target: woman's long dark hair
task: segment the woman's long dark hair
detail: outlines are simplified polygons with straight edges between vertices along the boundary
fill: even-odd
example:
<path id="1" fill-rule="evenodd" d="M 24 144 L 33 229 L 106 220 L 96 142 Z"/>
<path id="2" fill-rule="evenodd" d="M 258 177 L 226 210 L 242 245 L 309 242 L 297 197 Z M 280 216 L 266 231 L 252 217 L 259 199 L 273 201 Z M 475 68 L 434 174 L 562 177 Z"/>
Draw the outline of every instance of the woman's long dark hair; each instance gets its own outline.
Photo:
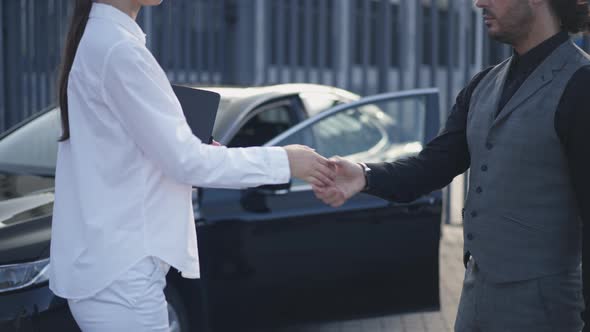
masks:
<path id="1" fill-rule="evenodd" d="M 75 0 L 75 5 L 73 15 L 70 23 L 64 50 L 62 56 L 62 61 L 58 85 L 58 97 L 61 114 L 62 130 L 62 135 L 58 141 L 65 141 L 70 138 L 69 121 L 68 113 L 67 94 L 68 79 L 74 60 L 75 55 L 87 23 L 92 5 L 92 0 Z"/>
<path id="2" fill-rule="evenodd" d="M 571 33 L 587 32 L 590 24 L 588 1 L 586 0 L 550 0 L 549 2 L 556 16 L 560 19 L 562 28 L 564 30 Z"/>

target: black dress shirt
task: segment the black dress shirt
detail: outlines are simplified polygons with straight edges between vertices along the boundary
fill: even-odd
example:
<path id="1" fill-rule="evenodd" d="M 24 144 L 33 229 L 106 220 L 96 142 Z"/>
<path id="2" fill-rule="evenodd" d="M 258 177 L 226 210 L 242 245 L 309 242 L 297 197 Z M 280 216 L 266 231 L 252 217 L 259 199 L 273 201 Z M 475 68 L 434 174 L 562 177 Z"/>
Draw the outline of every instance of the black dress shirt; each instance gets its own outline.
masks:
<path id="1" fill-rule="evenodd" d="M 416 156 L 388 163 L 368 164 L 371 170 L 371 187 L 368 193 L 390 200 L 402 202 L 412 201 L 423 195 L 448 185 L 454 177 L 465 172 L 470 166 L 470 158 L 466 135 L 466 125 L 471 96 L 477 85 L 492 68 L 489 68 L 477 74 L 459 94 L 444 127 L 438 136 L 426 145 L 422 152 Z M 561 141 L 568 164 L 581 219 L 584 223 L 583 232 L 584 245 L 583 256 L 584 293 L 587 307 L 590 305 L 590 149 L 587 144 L 590 143 L 590 65 L 578 70 L 569 81 L 559 102 L 554 122 L 556 132 Z M 567 32 L 561 32 L 522 55 L 514 54 L 509 73 L 502 92 L 498 113 L 531 73 L 561 44 L 569 40 Z M 590 331 L 590 314 L 586 313 L 584 319 L 587 325 L 586 330 Z"/>

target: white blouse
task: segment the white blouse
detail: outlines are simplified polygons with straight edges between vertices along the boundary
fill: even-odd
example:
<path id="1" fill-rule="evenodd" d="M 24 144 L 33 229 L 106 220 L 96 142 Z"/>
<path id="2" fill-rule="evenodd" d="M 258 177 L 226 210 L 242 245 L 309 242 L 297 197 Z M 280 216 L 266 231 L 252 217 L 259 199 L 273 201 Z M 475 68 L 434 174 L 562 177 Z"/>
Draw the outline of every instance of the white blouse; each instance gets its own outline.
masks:
<path id="1" fill-rule="evenodd" d="M 145 34 L 132 18 L 112 6 L 94 3 L 69 76 L 68 94 L 70 139 L 59 143 L 51 246 L 50 289 L 63 298 L 84 298 L 95 294 L 106 287 L 127 269 L 146 256 L 157 256 L 189 278 L 199 278 L 197 242 L 191 194 L 193 187 L 239 188 L 288 182 L 291 176 L 286 151 L 281 148 L 247 148 L 231 149 L 206 145 L 193 135 L 187 124 L 180 105 L 164 72 L 145 45 Z"/>

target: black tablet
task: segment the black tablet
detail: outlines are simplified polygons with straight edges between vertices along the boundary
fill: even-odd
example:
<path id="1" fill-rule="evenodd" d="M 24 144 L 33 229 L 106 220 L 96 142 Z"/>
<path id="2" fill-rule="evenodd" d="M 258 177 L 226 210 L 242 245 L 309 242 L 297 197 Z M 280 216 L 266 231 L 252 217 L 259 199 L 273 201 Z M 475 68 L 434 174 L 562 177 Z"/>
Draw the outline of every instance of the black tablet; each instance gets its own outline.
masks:
<path id="1" fill-rule="evenodd" d="M 202 142 L 211 144 L 213 138 L 212 133 L 220 100 L 220 95 L 214 92 L 178 85 L 171 85 L 180 103 L 189 126 L 195 136 L 199 137 Z"/>

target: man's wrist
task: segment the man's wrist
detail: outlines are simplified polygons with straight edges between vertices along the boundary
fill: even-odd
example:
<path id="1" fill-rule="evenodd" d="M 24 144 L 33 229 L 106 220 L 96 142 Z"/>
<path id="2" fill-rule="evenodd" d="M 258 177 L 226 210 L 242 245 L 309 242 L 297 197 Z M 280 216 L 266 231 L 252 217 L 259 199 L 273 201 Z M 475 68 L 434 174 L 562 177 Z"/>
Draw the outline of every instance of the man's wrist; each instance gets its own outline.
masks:
<path id="1" fill-rule="evenodd" d="M 361 179 L 360 179 L 362 184 L 360 190 L 358 191 L 362 192 L 366 192 L 371 189 L 370 188 L 370 179 L 371 169 L 364 163 L 358 163 L 358 164 L 361 168 L 363 175 Z"/>

